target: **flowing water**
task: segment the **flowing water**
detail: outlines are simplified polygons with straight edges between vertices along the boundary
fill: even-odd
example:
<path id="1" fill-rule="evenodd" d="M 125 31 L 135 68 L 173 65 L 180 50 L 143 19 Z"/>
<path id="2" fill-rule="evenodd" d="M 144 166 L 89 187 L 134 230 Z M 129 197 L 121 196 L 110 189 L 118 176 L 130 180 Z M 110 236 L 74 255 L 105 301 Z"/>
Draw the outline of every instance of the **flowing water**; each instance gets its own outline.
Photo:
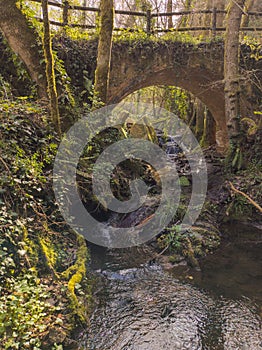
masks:
<path id="1" fill-rule="evenodd" d="M 146 246 L 121 250 L 108 250 L 96 246 L 92 246 L 92 268 L 100 276 L 95 295 L 96 301 L 96 306 L 91 319 L 89 334 L 83 334 L 81 340 L 85 349 L 100 350 L 208 350 L 262 350 L 261 325 L 260 321 L 262 300 L 261 230 L 242 225 L 232 224 L 225 228 L 229 237 L 215 254 L 201 262 L 201 272 L 188 269 L 184 266 L 179 266 L 167 272 L 158 264 L 154 262 L 152 250 Z"/>

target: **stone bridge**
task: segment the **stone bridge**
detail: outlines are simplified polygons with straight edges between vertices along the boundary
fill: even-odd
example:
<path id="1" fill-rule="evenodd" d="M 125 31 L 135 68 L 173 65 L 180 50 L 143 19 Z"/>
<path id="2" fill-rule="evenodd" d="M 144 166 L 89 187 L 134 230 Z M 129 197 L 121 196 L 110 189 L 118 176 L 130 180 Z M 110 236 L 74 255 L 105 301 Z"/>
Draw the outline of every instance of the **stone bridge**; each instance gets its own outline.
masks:
<path id="1" fill-rule="evenodd" d="M 217 136 L 217 143 L 223 147 L 227 144 L 228 140 L 225 113 L 223 74 L 223 57 L 224 53 L 223 42 L 202 43 L 197 45 L 172 41 L 156 41 L 148 39 L 141 41 L 120 41 L 113 44 L 108 102 L 116 103 L 135 91 L 142 88 L 155 85 L 168 85 L 180 87 L 190 92 L 201 100 L 208 108 L 216 122 Z M 67 38 L 65 42 L 56 43 L 59 53 L 74 84 L 80 88 L 84 86 L 83 71 L 88 72 L 88 78 L 93 80 L 96 61 L 97 42 L 91 41 L 82 42 L 82 45 Z M 261 93 L 252 80 L 261 82 L 262 72 L 262 60 L 256 61 L 250 57 L 250 48 L 243 46 L 241 50 L 241 57 L 243 74 L 246 78 L 241 99 L 242 115 L 250 115 L 253 106 L 258 106 L 261 99 Z M 77 65 L 74 59 L 79 63 Z"/>

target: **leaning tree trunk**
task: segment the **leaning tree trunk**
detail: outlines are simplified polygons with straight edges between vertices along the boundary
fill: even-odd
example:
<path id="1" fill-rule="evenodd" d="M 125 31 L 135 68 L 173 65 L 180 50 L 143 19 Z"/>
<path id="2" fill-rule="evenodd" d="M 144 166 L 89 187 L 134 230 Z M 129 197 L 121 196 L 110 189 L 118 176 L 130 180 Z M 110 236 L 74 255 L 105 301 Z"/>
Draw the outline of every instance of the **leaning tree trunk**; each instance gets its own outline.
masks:
<path id="1" fill-rule="evenodd" d="M 100 20 L 101 24 L 99 37 L 98 50 L 97 61 L 97 65 L 95 73 L 95 82 L 94 89 L 101 101 L 105 103 L 107 102 L 107 94 L 109 83 L 109 77 L 111 56 L 112 42 L 112 37 L 114 17 L 114 13 L 113 0 L 101 0 L 100 13 Z"/>
<path id="2" fill-rule="evenodd" d="M 240 130 L 240 90 L 241 88 L 240 83 L 239 60 L 239 53 L 240 49 L 239 38 L 240 28 L 243 10 L 242 10 L 245 4 L 245 0 L 231 0 L 228 10 L 225 43 L 224 66 L 225 96 L 225 111 L 229 136 L 231 141 L 231 148 L 229 157 L 229 161 L 236 159 L 236 154 L 240 154 L 241 131 Z M 233 164 L 233 168 L 238 163 L 237 167 L 242 166 L 238 160 Z"/>
<path id="3" fill-rule="evenodd" d="M 244 15 L 246 16 L 243 16 L 241 24 L 241 27 L 248 27 L 249 25 L 249 21 L 250 19 L 248 15 L 246 14 Z M 246 3 L 246 13 L 252 9 L 253 5 L 254 7 L 255 0 L 247 0 Z"/>
<path id="4" fill-rule="evenodd" d="M 52 46 L 50 30 L 48 11 L 48 0 L 42 0 L 42 5 L 43 17 L 44 27 L 43 46 L 45 55 L 46 65 L 46 74 L 48 86 L 48 93 L 50 101 L 50 110 L 52 119 L 56 130 L 61 137 L 60 115 L 59 117 L 58 99 L 55 79 L 54 64 L 54 60 L 52 50 Z"/>
<path id="5" fill-rule="evenodd" d="M 26 18 L 17 6 L 17 0 L 0 0 L 0 28 L 7 40 L 10 47 L 21 59 L 24 63 L 32 80 L 36 83 L 39 97 L 42 98 L 47 98 L 47 82 L 45 74 L 45 66 L 42 64 L 43 58 L 41 51 L 41 46 L 37 44 L 39 41 L 39 37 L 35 30 L 29 24 Z"/>

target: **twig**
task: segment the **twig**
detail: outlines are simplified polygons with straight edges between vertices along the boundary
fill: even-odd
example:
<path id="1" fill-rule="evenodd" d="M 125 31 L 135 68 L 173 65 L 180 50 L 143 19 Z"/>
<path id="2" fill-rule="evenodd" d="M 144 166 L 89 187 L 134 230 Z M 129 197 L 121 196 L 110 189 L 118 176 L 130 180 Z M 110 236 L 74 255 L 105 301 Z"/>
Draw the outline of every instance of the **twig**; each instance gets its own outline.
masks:
<path id="1" fill-rule="evenodd" d="M 155 257 L 155 258 L 161 256 L 163 253 L 164 255 L 164 253 L 170 246 L 170 244 L 168 244 L 161 252 L 156 254 Z"/>
<path id="2" fill-rule="evenodd" d="M 232 0 L 237 7 L 239 7 L 239 8 L 243 13 L 244 14 L 247 16 L 248 16 L 248 14 L 245 10 L 245 9 L 240 6 L 235 0 Z"/>
<path id="3" fill-rule="evenodd" d="M 254 206 L 262 213 L 262 207 L 251 198 L 248 195 L 241 191 L 235 188 L 233 184 L 229 181 L 230 186 L 233 191 L 243 196 Z"/>
<path id="4" fill-rule="evenodd" d="M 11 172 L 7 164 L 3 159 L 4 158 L 0 157 L 0 160 L 5 167 L 7 171 L 11 174 Z"/>

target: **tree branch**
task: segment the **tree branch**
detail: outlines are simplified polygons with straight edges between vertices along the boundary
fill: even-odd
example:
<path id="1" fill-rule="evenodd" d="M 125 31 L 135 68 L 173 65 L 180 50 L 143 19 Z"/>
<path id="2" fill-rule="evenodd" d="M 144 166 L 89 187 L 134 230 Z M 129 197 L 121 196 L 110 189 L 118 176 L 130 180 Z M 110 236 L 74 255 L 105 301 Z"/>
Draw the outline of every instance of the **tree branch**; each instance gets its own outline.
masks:
<path id="1" fill-rule="evenodd" d="M 243 196 L 254 206 L 262 213 L 262 207 L 251 198 L 248 195 L 241 191 L 235 188 L 233 184 L 230 181 L 229 183 L 231 188 L 234 192 Z"/>

